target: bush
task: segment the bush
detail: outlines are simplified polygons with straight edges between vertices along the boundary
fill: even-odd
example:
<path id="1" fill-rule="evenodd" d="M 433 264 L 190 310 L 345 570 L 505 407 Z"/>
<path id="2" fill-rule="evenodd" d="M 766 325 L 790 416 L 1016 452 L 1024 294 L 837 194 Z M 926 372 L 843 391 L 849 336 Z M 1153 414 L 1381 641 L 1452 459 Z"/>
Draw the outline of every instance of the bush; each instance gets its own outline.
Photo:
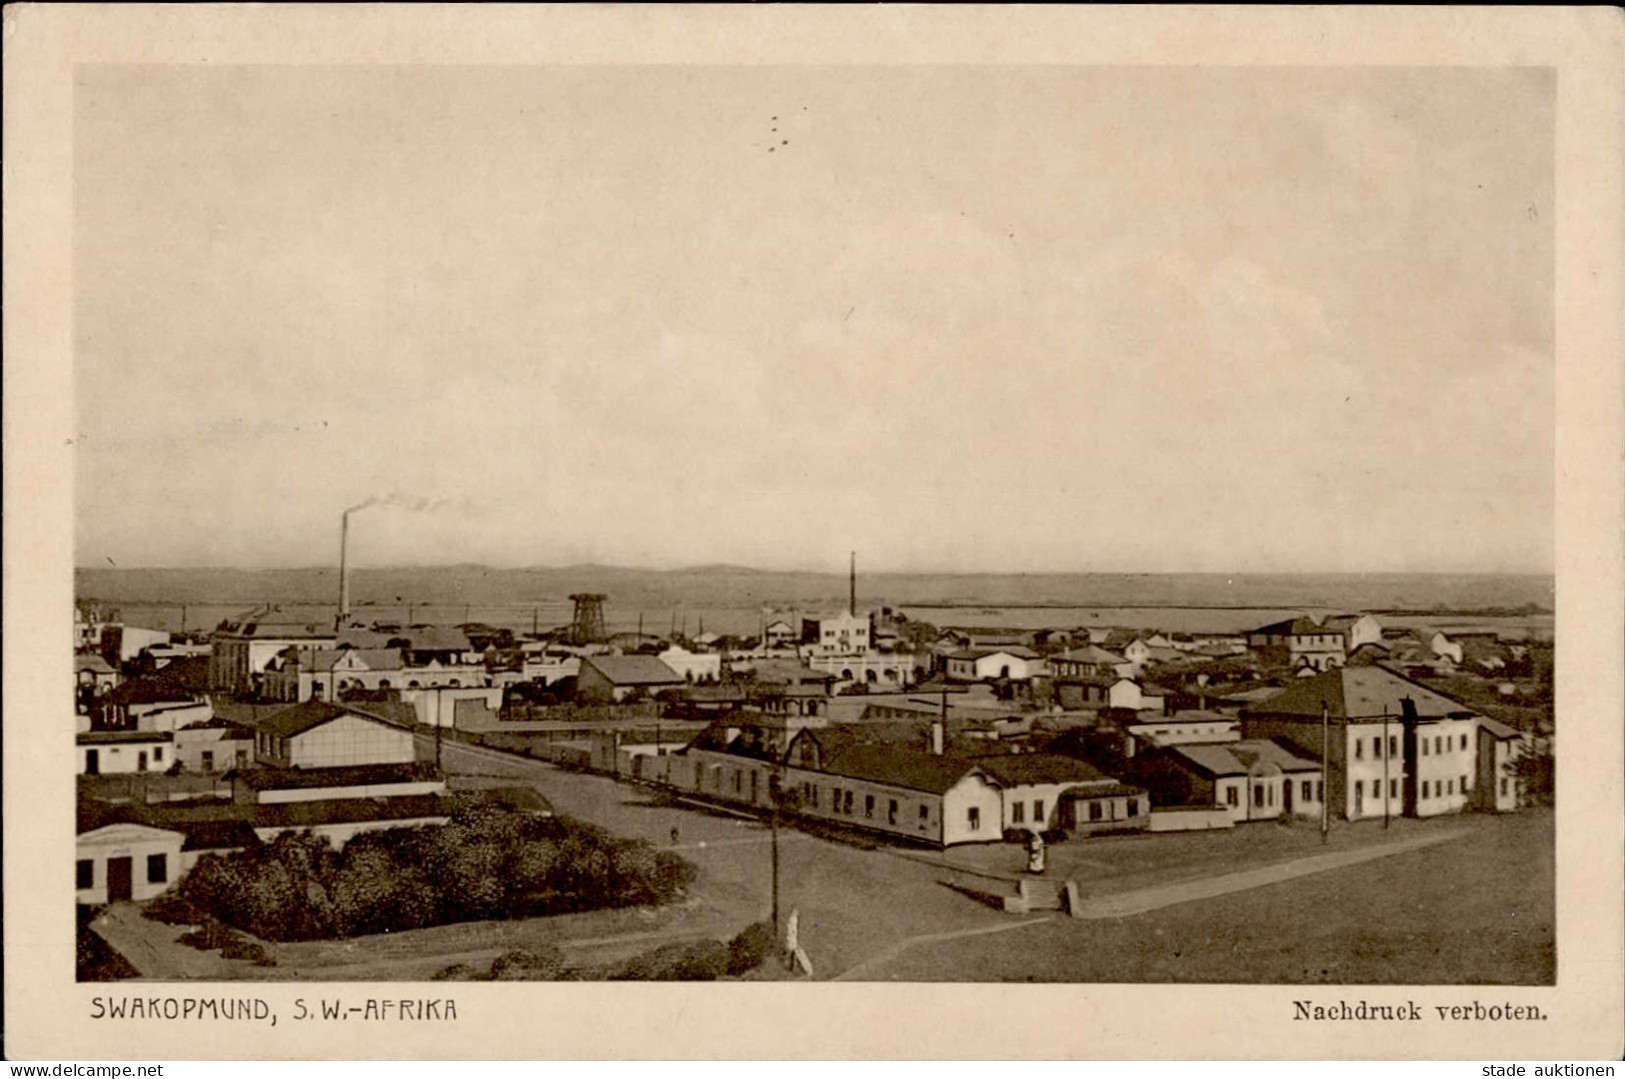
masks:
<path id="1" fill-rule="evenodd" d="M 775 939 L 771 924 L 758 922 L 748 926 L 733 938 L 728 945 L 728 959 L 725 973 L 730 976 L 739 976 L 757 968 L 774 951 Z"/>
<path id="2" fill-rule="evenodd" d="M 489 974 L 467 963 L 455 963 L 437 970 L 431 977 L 431 981 L 473 981 L 488 980 Z"/>
<path id="3" fill-rule="evenodd" d="M 730 958 L 730 948 L 715 940 L 703 940 L 698 942 L 669 944 L 632 958 L 606 974 L 612 980 L 665 981 L 713 981 L 727 974 Z"/>
<path id="4" fill-rule="evenodd" d="M 539 951 L 515 950 L 505 953 L 492 962 L 489 972 L 489 978 L 496 981 L 515 980 L 552 980 L 562 972 L 565 966 L 561 951 L 554 945 L 542 945 Z"/>
<path id="5" fill-rule="evenodd" d="M 690 862 L 638 840 L 625 840 L 590 825 L 566 819 L 539 818 L 491 806 L 479 806 L 457 811 L 446 825 L 381 830 L 356 836 L 341 852 L 308 834 L 285 833 L 269 844 L 227 856 L 205 855 L 172 891 L 150 905 L 149 916 L 176 924 L 200 924 L 211 917 L 267 940 L 312 940 L 396 931 L 476 919 L 538 916 L 611 907 L 669 902 L 681 896 L 697 871 Z"/>

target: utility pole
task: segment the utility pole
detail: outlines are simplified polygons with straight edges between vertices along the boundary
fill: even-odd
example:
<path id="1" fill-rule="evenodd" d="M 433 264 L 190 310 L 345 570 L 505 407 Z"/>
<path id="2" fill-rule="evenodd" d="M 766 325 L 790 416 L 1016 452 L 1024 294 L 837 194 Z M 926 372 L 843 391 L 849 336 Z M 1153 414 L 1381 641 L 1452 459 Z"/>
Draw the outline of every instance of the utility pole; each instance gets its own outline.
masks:
<path id="1" fill-rule="evenodd" d="M 1383 783 L 1384 829 L 1388 829 L 1390 825 L 1390 810 L 1389 803 L 1390 785 L 1389 774 L 1390 744 L 1388 730 L 1388 708 L 1384 704 L 1383 715 L 1383 725 L 1382 746 L 1384 767 L 1383 772 Z"/>
<path id="2" fill-rule="evenodd" d="M 772 805 L 770 816 L 771 844 L 771 915 L 775 945 L 777 947 L 780 940 L 780 897 L 779 874 L 779 806 L 781 794 L 781 783 L 779 774 L 775 771 L 769 778 L 769 792 Z"/>
<path id="3" fill-rule="evenodd" d="M 1322 700 L 1323 741 L 1322 752 L 1322 782 L 1325 788 L 1322 799 L 1321 837 L 1323 845 L 1329 840 L 1329 798 L 1330 794 L 1329 759 L 1329 711 L 1327 702 Z"/>

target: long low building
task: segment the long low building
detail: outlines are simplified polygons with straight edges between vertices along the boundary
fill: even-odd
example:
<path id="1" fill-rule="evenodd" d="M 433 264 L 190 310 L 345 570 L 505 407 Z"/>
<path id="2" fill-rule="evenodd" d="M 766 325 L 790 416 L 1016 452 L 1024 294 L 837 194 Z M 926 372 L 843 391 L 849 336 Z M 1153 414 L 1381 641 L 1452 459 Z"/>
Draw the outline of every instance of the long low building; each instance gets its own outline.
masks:
<path id="1" fill-rule="evenodd" d="M 932 747 L 873 740 L 845 725 L 799 730 L 783 748 L 743 730 L 718 726 L 679 752 L 651 759 L 641 777 L 700 798 L 762 811 L 772 809 L 774 784 L 788 793 L 797 814 L 934 846 L 1001 841 L 1008 830 L 1087 832 L 1145 828 L 1151 802 L 1144 789 L 1125 785 L 1075 758 L 1045 754 L 1009 754 L 975 757 L 935 752 Z"/>

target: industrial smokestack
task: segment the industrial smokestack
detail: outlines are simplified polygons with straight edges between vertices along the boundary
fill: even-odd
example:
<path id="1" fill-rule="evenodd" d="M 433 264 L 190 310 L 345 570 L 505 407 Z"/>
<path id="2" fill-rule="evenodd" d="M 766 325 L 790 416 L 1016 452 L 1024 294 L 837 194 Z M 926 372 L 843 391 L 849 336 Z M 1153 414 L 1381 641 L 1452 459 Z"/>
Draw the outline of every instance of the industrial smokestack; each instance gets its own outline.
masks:
<path id="1" fill-rule="evenodd" d="M 856 592 L 855 577 L 855 550 L 850 554 L 849 585 L 849 616 L 855 616 L 855 596 Z"/>
<path id="2" fill-rule="evenodd" d="M 341 630 L 347 622 L 350 608 L 349 585 L 347 559 L 348 521 L 351 510 L 346 509 L 341 516 L 341 552 L 339 572 L 340 583 L 339 608 L 335 626 L 336 630 Z"/>

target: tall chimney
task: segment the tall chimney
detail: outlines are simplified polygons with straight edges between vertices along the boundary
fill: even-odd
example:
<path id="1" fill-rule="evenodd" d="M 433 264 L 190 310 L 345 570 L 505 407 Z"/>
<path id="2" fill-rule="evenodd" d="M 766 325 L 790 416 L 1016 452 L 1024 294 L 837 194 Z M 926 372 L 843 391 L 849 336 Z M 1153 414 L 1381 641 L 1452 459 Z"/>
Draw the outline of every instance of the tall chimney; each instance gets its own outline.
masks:
<path id="1" fill-rule="evenodd" d="M 850 554 L 849 587 L 849 616 L 855 616 L 855 596 L 856 592 L 855 575 L 855 550 Z"/>
<path id="2" fill-rule="evenodd" d="M 349 512 L 347 509 L 341 516 L 341 541 L 339 609 L 335 628 L 340 631 L 348 621 L 350 604 L 347 559 L 347 541 Z"/>

